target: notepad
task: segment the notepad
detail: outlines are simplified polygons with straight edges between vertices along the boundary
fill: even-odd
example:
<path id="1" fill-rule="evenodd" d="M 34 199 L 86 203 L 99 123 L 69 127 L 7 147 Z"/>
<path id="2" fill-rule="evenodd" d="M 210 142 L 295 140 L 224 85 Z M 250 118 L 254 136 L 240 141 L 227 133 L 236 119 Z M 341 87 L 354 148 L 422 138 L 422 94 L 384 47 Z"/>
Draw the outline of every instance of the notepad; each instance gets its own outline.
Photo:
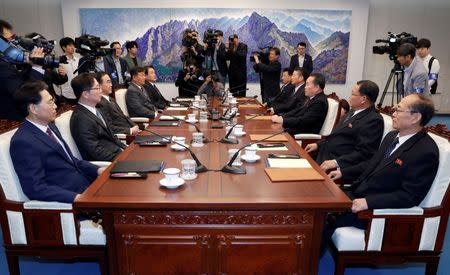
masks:
<path id="1" fill-rule="evenodd" d="M 324 177 L 318 172 L 315 169 L 311 168 L 265 168 L 265 172 L 269 177 L 272 182 L 293 181 L 305 181 L 320 180 L 324 180 Z"/>
<path id="2" fill-rule="evenodd" d="M 136 136 L 134 142 L 134 143 L 138 144 L 147 143 L 151 143 L 155 142 L 162 143 L 170 143 L 172 138 L 172 135 L 162 135 L 162 137 L 160 137 L 156 135 L 145 135 L 141 136 Z M 165 138 L 162 138 L 163 137 Z"/>
<path id="3" fill-rule="evenodd" d="M 163 115 L 161 116 L 160 116 L 159 120 L 162 121 L 173 121 L 179 119 L 184 120 L 185 118 L 185 116 L 181 115 L 170 117 L 172 116 Z"/>
<path id="4" fill-rule="evenodd" d="M 250 118 L 253 120 L 271 120 L 272 118 L 272 116 L 263 116 L 265 115 L 258 116 L 254 118 L 252 118 L 254 116 L 250 115 L 246 115 L 246 119 L 250 119 Z"/>
<path id="5" fill-rule="evenodd" d="M 176 127 L 180 125 L 180 122 L 178 121 L 154 121 L 149 124 L 151 126 L 172 126 Z"/>
<path id="6" fill-rule="evenodd" d="M 275 143 L 271 143 L 265 144 L 259 143 L 255 145 L 257 146 L 256 147 L 257 151 L 287 151 L 288 149 L 284 144 L 280 143 L 276 144 Z"/>
<path id="7" fill-rule="evenodd" d="M 138 173 L 159 172 L 161 169 L 164 163 L 162 160 L 142 160 L 134 161 L 136 160 L 131 161 L 127 160 L 128 161 L 117 161 L 115 165 L 113 167 L 110 172 L 111 174 L 118 173 L 131 173 L 133 172 Z"/>
<path id="8" fill-rule="evenodd" d="M 166 110 L 172 110 L 183 111 L 188 110 L 188 107 L 167 107 Z"/>
<path id="9" fill-rule="evenodd" d="M 280 134 L 263 141 L 278 142 L 287 142 L 288 140 L 285 134 Z M 250 136 L 250 140 L 252 141 L 256 141 L 261 140 L 270 136 L 272 135 L 270 134 L 251 134 Z"/>
<path id="10" fill-rule="evenodd" d="M 267 158 L 267 163 L 268 167 L 273 168 L 312 168 L 312 167 L 309 162 L 305 159 L 297 159 L 277 158 Z"/>

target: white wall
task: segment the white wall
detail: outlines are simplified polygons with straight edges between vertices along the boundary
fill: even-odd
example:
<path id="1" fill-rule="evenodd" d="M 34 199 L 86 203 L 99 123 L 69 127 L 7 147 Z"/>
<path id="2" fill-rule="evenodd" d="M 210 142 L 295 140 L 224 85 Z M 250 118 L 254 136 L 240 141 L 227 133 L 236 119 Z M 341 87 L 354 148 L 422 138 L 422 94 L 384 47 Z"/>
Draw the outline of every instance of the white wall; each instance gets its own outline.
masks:
<path id="1" fill-rule="evenodd" d="M 347 85 L 329 85 L 325 90 L 330 91 L 336 91 L 341 97 L 349 97 L 351 86 L 359 79 L 370 79 L 376 82 L 382 90 L 386 81 L 393 63 L 385 56 L 371 54 L 375 39 L 385 38 L 389 30 L 395 33 L 404 31 L 412 33 L 420 37 L 428 37 L 432 42 L 432 53 L 439 59 L 441 66 L 441 72 L 439 76 L 439 90 L 443 95 L 433 96 L 440 111 L 450 112 L 450 94 L 448 90 L 450 86 L 450 55 L 448 49 L 450 45 L 450 33 L 448 25 L 448 16 L 450 12 L 450 0 L 371 0 L 359 1 L 355 0 L 327 1 L 300 1 L 277 1 L 275 8 L 308 8 L 322 6 L 326 3 L 326 8 L 346 8 L 357 5 L 363 10 L 366 3 L 370 4 L 368 18 L 352 18 L 352 27 L 348 76 Z M 32 31 L 38 32 L 51 39 L 58 39 L 64 35 L 64 31 L 68 34 L 79 26 L 79 22 L 75 20 L 70 21 L 65 17 L 64 30 L 61 6 L 62 0 L 0 0 L 0 17 L 12 23 L 17 33 L 22 34 Z M 238 7 L 249 8 L 253 7 L 264 8 L 274 7 L 273 1 L 242 1 L 230 0 L 226 2 L 228 7 Z M 181 3 L 186 7 L 186 1 L 177 0 L 167 1 L 137 1 L 127 2 L 127 6 L 159 6 L 174 7 Z M 90 6 L 101 5 L 112 2 L 103 0 L 91 1 L 64 1 L 64 5 L 77 5 L 89 3 Z M 175 96 L 176 92 L 173 85 L 167 84 L 160 87 L 171 96 Z M 211 6 L 217 2 L 199 1 L 189 1 L 191 6 L 200 6 L 207 2 Z M 259 85 L 249 85 L 250 95 L 257 94 Z M 357 38 L 353 37 L 362 27 L 363 35 Z M 367 40 L 365 34 L 365 21 L 368 21 L 367 28 Z M 390 98 L 386 97 L 385 103 L 390 103 Z"/>

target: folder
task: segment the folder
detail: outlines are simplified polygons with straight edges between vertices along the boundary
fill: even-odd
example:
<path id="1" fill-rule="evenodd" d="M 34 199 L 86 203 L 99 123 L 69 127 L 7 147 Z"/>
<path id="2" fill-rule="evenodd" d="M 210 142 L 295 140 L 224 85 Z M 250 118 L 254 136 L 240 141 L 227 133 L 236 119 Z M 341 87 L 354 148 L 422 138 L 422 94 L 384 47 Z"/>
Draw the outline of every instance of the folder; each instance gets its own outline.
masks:
<path id="1" fill-rule="evenodd" d="M 254 118 L 251 119 L 254 120 L 271 120 L 272 118 L 272 116 L 266 116 L 262 115 Z M 246 115 L 246 119 L 248 119 L 252 117 L 251 115 Z"/>
<path id="2" fill-rule="evenodd" d="M 241 104 L 240 103 L 239 108 L 260 108 L 263 107 L 259 104 Z"/>
<path id="3" fill-rule="evenodd" d="M 265 172 L 269 177 L 272 182 L 293 181 L 305 181 L 324 180 L 323 176 L 313 168 L 265 168 Z"/>
<path id="4" fill-rule="evenodd" d="M 149 143 L 154 143 L 156 142 L 164 144 L 170 143 L 172 138 L 172 135 L 161 135 L 166 138 L 163 138 L 156 135 L 144 135 L 140 136 L 136 136 L 134 142 L 134 143 L 138 144 Z"/>
<path id="5" fill-rule="evenodd" d="M 267 142 L 287 142 L 288 140 L 285 134 L 280 134 L 263 141 Z M 270 134 L 250 134 L 250 140 L 253 141 L 257 141 L 268 137 L 272 135 Z"/>
<path id="6" fill-rule="evenodd" d="M 167 107 L 166 110 L 173 110 L 184 111 L 188 110 L 188 107 Z"/>
<path id="7" fill-rule="evenodd" d="M 151 126 L 163 126 L 174 127 L 178 127 L 180 125 L 180 121 L 154 121 L 149 124 Z"/>
<path id="8" fill-rule="evenodd" d="M 110 174 L 121 173 L 131 173 L 133 172 L 138 173 L 159 172 L 161 169 L 164 163 L 162 160 L 134 160 L 132 161 L 117 161 L 115 165 L 111 168 Z"/>

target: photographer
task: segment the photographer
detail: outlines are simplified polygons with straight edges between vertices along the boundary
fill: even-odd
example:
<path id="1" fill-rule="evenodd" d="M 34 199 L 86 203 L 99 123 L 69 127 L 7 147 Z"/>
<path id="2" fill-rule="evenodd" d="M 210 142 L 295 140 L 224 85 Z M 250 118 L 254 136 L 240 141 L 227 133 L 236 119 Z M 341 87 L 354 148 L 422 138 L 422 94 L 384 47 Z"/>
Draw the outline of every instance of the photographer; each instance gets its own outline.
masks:
<path id="1" fill-rule="evenodd" d="M 417 93 L 425 95 L 429 95 L 428 77 L 428 73 L 426 68 L 421 60 L 415 57 L 416 50 L 414 45 L 410 43 L 404 43 L 398 48 L 397 55 L 397 59 L 400 65 L 404 66 L 403 83 L 403 96 L 406 96 L 410 94 Z"/>
<path id="2" fill-rule="evenodd" d="M 199 44 L 198 39 L 198 34 L 195 30 L 189 29 L 185 29 L 182 41 L 181 56 L 181 60 L 185 66 L 188 61 L 194 60 L 195 64 L 197 68 L 201 68 L 204 61 L 204 55 L 203 57 L 204 48 Z"/>
<path id="3" fill-rule="evenodd" d="M 179 71 L 177 78 L 175 82 L 175 86 L 178 87 L 179 93 L 179 97 L 186 97 L 191 98 L 197 95 L 199 87 L 202 85 L 203 81 L 199 80 L 200 72 L 193 60 L 187 60 L 184 69 Z"/>
<path id="4" fill-rule="evenodd" d="M 204 40 L 205 44 L 204 49 L 205 62 L 205 66 L 207 70 L 211 71 L 212 75 L 216 76 L 224 87 L 225 83 L 226 77 L 228 73 L 228 67 L 226 61 L 226 52 L 225 45 L 223 42 L 223 32 L 219 30 L 215 30 L 208 29 L 205 33 Z M 213 35 L 211 38 L 211 31 Z"/>
<path id="5" fill-rule="evenodd" d="M 208 71 L 204 73 L 205 81 L 198 90 L 198 95 L 205 94 L 209 97 L 222 97 L 224 92 L 224 86 L 220 81 L 220 80 L 217 74 L 213 75 L 212 74 L 212 73 Z"/>
<path id="6" fill-rule="evenodd" d="M 246 97 L 247 71 L 246 61 L 248 48 L 246 44 L 240 42 L 238 35 L 234 34 L 229 37 L 229 42 L 225 44 L 226 54 L 227 60 L 230 61 L 228 73 L 229 77 L 229 85 L 230 91 L 234 96 L 239 97 Z"/>
<path id="7" fill-rule="evenodd" d="M 0 83 L 2 83 L 0 90 L 0 119 L 8 119 L 20 121 L 24 118 L 18 111 L 14 99 L 13 99 L 17 89 L 23 84 L 28 81 L 37 80 L 42 80 L 45 75 L 36 71 L 38 69 L 44 72 L 41 65 L 34 64 L 34 69 L 32 69 L 32 60 L 41 59 L 45 56 L 44 48 L 34 48 L 28 55 L 17 48 L 11 45 L 16 35 L 12 32 L 12 25 L 0 19 L 1 43 L 9 44 L 10 46 L 5 52 L 0 52 Z M 12 51 L 6 52 L 10 49 L 15 49 L 16 56 L 12 56 L 7 55 Z M 17 60 L 19 55 L 23 56 L 24 60 Z M 16 65 L 20 65 L 20 70 Z"/>
<path id="8" fill-rule="evenodd" d="M 62 98 L 64 102 L 73 105 L 77 105 L 77 100 L 70 84 L 70 81 L 78 74 L 74 74 L 74 71 L 78 68 L 79 58 L 75 53 L 75 43 L 73 39 L 69 37 L 63 37 L 59 42 L 60 46 L 64 53 L 67 59 L 67 64 L 62 64 L 68 78 L 68 81 L 60 86 Z"/>
<path id="9" fill-rule="evenodd" d="M 260 73 L 261 93 L 263 103 L 273 100 L 280 92 L 280 87 L 279 85 L 280 81 L 281 65 L 278 59 L 280 55 L 280 49 L 276 47 L 271 47 L 269 51 L 268 60 L 267 64 L 261 62 L 260 58 L 260 54 L 256 53 L 253 54 L 254 61 L 255 63 L 253 67 L 257 73 Z"/>
<path id="10" fill-rule="evenodd" d="M 440 67 L 439 61 L 433 56 L 430 53 L 431 42 L 427 39 L 423 38 L 417 42 L 416 46 L 416 50 L 417 54 L 422 61 L 424 65 L 428 70 L 428 84 L 430 88 L 430 93 L 435 95 L 437 88 L 438 82 L 438 78 Z"/>

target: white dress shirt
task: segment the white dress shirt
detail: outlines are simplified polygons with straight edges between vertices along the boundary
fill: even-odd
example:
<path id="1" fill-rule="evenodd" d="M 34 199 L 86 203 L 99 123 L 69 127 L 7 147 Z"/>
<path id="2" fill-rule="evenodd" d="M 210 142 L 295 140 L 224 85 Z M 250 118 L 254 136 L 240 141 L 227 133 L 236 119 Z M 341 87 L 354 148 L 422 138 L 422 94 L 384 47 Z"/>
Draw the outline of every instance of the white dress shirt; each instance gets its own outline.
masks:
<path id="1" fill-rule="evenodd" d="M 74 71 L 78 68 L 79 58 L 79 57 L 75 55 L 74 54 L 72 58 L 67 57 L 66 55 L 68 64 L 64 64 L 62 63 L 60 64 L 65 70 L 68 80 L 67 82 L 61 85 L 60 84 L 61 92 L 62 96 L 69 99 L 76 99 L 70 83 L 71 83 L 71 80 L 78 74 L 74 74 Z"/>

